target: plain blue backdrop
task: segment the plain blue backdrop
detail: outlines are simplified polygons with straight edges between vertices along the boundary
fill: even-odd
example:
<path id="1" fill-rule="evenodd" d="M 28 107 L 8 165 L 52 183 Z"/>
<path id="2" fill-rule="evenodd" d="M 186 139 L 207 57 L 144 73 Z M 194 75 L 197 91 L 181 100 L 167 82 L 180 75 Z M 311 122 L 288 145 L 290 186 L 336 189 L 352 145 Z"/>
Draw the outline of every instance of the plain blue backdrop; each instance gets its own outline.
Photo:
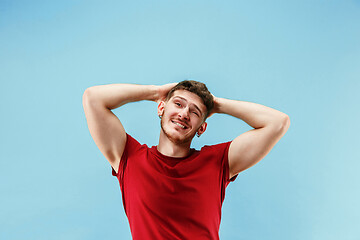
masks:
<path id="1" fill-rule="evenodd" d="M 0 0 L 0 7 L 0 149 L 0 239 L 68 239 L 131 239 L 128 223 L 123 209 L 118 181 L 111 174 L 111 167 L 96 146 L 89 133 L 82 105 L 82 93 L 90 86 L 114 83 L 161 84 L 189 79 L 204 81 L 215 96 L 259 103 L 280 110 L 290 116 L 291 125 L 287 133 L 261 162 L 240 174 L 237 179 L 228 186 L 223 207 L 220 239 L 273 240 L 349 240 L 360 239 L 359 175 L 360 163 L 359 127 L 360 53 L 360 4 L 358 0 L 346 1 L 191 1 L 187 0 L 127 1 L 88 1 L 82 0 L 50 1 Z M 121 120 L 127 131 L 142 143 L 157 145 L 159 130 L 159 120 L 156 113 L 156 104 L 151 102 L 130 103 L 113 111 Z M 194 140 L 193 147 L 198 149 L 203 145 L 228 141 L 251 128 L 243 121 L 224 115 L 215 115 L 208 119 L 207 133 Z"/>

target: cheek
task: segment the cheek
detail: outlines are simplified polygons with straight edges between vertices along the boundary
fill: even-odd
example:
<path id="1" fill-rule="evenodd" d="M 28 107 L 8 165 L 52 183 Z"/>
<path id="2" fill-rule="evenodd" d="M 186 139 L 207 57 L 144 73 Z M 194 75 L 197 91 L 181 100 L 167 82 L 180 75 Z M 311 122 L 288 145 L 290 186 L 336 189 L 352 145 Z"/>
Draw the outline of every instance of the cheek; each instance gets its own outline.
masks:
<path id="1" fill-rule="evenodd" d="M 164 108 L 164 114 L 166 112 L 166 114 L 170 116 L 176 115 L 177 114 L 176 109 L 170 107 L 166 109 L 166 111 L 165 110 Z"/>
<path id="2" fill-rule="evenodd" d="M 191 121 L 193 126 L 196 126 L 196 129 L 199 129 L 201 127 L 202 121 L 198 119 L 193 119 L 195 120 Z"/>
<path id="3" fill-rule="evenodd" d="M 163 119 L 165 116 L 165 119 L 169 119 L 173 117 L 174 117 L 174 112 L 169 109 L 168 109 L 165 111 L 164 109 L 163 114 Z"/>

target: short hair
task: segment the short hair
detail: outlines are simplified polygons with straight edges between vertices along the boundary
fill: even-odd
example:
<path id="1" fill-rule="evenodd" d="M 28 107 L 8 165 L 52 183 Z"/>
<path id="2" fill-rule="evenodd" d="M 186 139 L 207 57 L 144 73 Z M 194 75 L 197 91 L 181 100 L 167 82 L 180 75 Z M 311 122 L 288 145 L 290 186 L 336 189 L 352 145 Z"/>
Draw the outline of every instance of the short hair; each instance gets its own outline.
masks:
<path id="1" fill-rule="evenodd" d="M 205 119 L 208 117 L 212 110 L 214 106 L 213 96 L 212 95 L 204 83 L 193 80 L 185 80 L 180 82 L 169 91 L 165 101 L 167 101 L 172 97 L 173 93 L 177 90 L 185 90 L 193 93 L 199 96 L 202 100 L 207 110 L 205 114 Z"/>

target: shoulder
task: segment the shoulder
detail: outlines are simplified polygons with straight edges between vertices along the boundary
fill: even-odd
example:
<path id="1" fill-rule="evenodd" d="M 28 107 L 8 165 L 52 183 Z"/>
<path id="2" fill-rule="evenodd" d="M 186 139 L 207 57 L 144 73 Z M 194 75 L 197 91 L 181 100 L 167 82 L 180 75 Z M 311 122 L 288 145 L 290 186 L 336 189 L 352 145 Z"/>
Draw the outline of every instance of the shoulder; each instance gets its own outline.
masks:
<path id="1" fill-rule="evenodd" d="M 221 158 L 227 158 L 228 154 L 229 147 L 231 143 L 231 141 L 227 141 L 229 142 L 225 142 L 211 145 L 206 145 L 201 148 L 200 153 L 203 154 L 210 154 L 213 156 Z"/>
<path id="2" fill-rule="evenodd" d="M 214 151 L 224 149 L 222 150 L 228 149 L 232 141 L 226 141 L 228 142 L 217 143 L 219 144 L 208 145 L 204 145 L 201 149 L 200 151 Z"/>
<path id="3" fill-rule="evenodd" d="M 129 134 L 127 132 L 126 134 L 127 138 L 126 141 L 125 152 L 128 154 L 132 152 L 136 152 L 140 149 L 148 149 L 148 146 L 146 144 L 142 144 L 137 140 Z"/>

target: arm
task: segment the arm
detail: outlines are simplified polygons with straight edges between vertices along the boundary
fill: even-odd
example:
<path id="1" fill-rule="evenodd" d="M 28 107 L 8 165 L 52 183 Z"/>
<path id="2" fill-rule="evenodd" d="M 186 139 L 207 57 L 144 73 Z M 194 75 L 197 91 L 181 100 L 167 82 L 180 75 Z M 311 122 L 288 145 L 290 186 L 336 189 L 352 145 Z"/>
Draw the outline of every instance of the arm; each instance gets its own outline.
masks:
<path id="1" fill-rule="evenodd" d="M 158 102 L 163 99 L 174 84 L 167 84 L 162 86 L 146 85 L 124 84 L 110 84 L 106 85 L 94 86 L 85 90 L 83 97 L 83 106 L 89 130 L 91 135 L 99 149 L 117 173 L 121 157 L 125 148 L 126 140 L 126 134 L 123 126 L 118 118 L 111 110 L 119 107 L 127 103 L 145 100 Z"/>
<path id="2" fill-rule="evenodd" d="M 231 115 L 244 121 L 255 129 L 253 129 L 244 133 L 234 139 L 230 145 L 229 150 L 229 178 L 231 178 L 240 172 L 256 164 L 267 155 L 274 146 L 286 132 L 290 124 L 290 119 L 287 115 L 279 111 L 259 104 L 248 102 L 232 100 L 214 97 L 214 108 L 213 113 L 221 113 Z"/>

